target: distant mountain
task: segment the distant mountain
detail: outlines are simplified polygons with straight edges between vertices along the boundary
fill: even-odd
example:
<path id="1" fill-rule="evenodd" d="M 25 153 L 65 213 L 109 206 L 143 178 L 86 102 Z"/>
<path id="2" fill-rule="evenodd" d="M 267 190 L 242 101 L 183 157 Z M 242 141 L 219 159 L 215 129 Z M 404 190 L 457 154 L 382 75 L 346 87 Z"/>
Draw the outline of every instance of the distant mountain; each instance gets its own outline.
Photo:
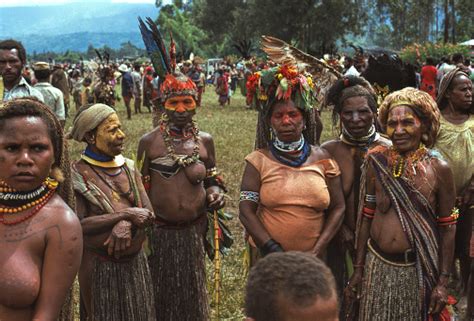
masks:
<path id="1" fill-rule="evenodd" d="M 27 7 L 0 7 L 0 39 L 13 38 L 23 42 L 29 53 L 35 52 L 51 51 L 62 52 L 68 50 L 76 50 L 85 51 L 90 43 L 97 48 L 106 45 L 113 48 L 119 48 L 120 44 L 129 40 L 138 47 L 143 48 L 143 44 L 139 33 L 137 16 L 157 18 L 158 10 L 153 4 L 134 4 L 99 2 L 95 3 L 82 3 L 78 2 L 62 5 Z"/>

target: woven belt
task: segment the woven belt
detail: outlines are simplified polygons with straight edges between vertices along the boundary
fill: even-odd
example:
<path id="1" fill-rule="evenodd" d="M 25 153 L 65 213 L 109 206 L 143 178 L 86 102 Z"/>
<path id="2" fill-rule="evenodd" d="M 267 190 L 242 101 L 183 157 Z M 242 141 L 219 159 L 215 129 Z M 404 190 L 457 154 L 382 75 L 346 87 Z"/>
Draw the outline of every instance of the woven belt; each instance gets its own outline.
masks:
<path id="1" fill-rule="evenodd" d="M 395 265 L 411 265 L 415 264 L 416 260 L 416 253 L 411 249 L 406 250 L 404 253 L 387 253 L 381 250 L 379 246 L 371 239 L 369 237 L 368 243 L 368 247 L 374 254 L 387 263 Z"/>

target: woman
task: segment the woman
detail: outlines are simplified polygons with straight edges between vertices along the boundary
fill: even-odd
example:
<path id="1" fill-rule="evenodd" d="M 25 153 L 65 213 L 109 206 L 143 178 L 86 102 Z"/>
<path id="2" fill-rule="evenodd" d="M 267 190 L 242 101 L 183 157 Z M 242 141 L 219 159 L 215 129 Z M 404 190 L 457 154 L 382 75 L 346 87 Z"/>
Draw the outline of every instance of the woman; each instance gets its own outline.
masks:
<path id="1" fill-rule="evenodd" d="M 428 93 L 434 99 L 436 99 L 436 86 L 437 72 L 436 64 L 433 58 L 428 57 L 424 66 L 422 67 L 420 75 L 421 77 L 421 82 L 420 89 L 423 91 Z"/>
<path id="2" fill-rule="evenodd" d="M 85 310 L 84 320 L 119 321 L 155 321 L 155 313 L 151 278 L 146 257 L 142 248 L 145 238 L 145 228 L 153 223 L 154 217 L 151 206 L 141 181 L 141 177 L 133 162 L 121 155 L 124 145 L 125 135 L 121 129 L 121 124 L 114 109 L 104 104 L 96 104 L 80 108 L 74 120 L 70 137 L 79 142 L 86 142 L 87 146 L 80 158 L 72 167 L 73 180 L 76 199 L 76 210 L 81 220 L 84 237 L 84 255 L 79 274 L 81 297 Z"/>
<path id="3" fill-rule="evenodd" d="M 436 315 L 440 313 L 447 301 L 447 289 L 453 257 L 455 225 L 458 211 L 454 207 L 454 184 L 450 167 L 436 153 L 426 148 L 433 146 L 439 126 L 439 112 L 435 103 L 427 93 L 411 88 L 406 88 L 388 95 L 379 110 L 379 119 L 388 136 L 392 141 L 394 147 L 378 146 L 369 150 L 365 167 L 366 173 L 359 200 L 360 213 L 356 238 L 357 249 L 354 273 L 345 292 L 347 302 L 354 302 L 356 292 L 361 296 L 359 321 L 427 320 L 429 315 Z"/>
<path id="4" fill-rule="evenodd" d="M 222 107 L 227 103 L 231 104 L 230 103 L 229 92 L 228 77 L 228 73 L 224 68 L 226 67 L 222 67 L 217 71 L 219 76 L 218 77 L 216 81 L 216 89 L 215 89 L 218 96 L 218 101 L 221 107 Z"/>
<path id="5" fill-rule="evenodd" d="M 272 252 L 297 250 L 323 257 L 327 246 L 341 225 L 345 208 L 338 165 L 325 150 L 311 144 L 315 138 L 314 131 L 313 96 L 312 79 L 301 74 L 292 66 L 284 65 L 257 73 L 250 77 L 247 84 L 248 100 L 259 104 L 261 109 L 259 132 L 267 139 L 266 146 L 255 151 L 246 157 L 247 162 L 243 175 L 239 208 L 241 221 L 250 237 L 249 242 L 252 247 L 260 249 L 260 255 L 264 256 Z M 257 138 L 257 146 L 261 145 Z"/>
<path id="6" fill-rule="evenodd" d="M 154 285 L 158 320 L 209 320 L 209 308 L 207 300 L 203 241 L 207 226 L 207 209 L 216 210 L 224 206 L 223 194 L 225 189 L 216 177 L 216 165 L 214 145 L 211 135 L 198 130 L 193 118 L 196 109 L 197 91 L 194 82 L 183 74 L 167 74 L 161 88 L 165 109 L 157 128 L 143 136 L 139 143 L 138 154 L 139 159 L 144 159 L 142 171 L 153 208 L 157 214 L 156 224 L 151 236 L 153 252 L 149 259 Z M 176 288 L 175 284 L 186 284 L 186 287 Z"/>
<path id="7" fill-rule="evenodd" d="M 377 98 L 370 84 L 364 78 L 353 76 L 347 76 L 335 82 L 328 91 L 326 99 L 326 105 L 333 106 L 333 126 L 338 125 L 341 133 L 339 138 L 328 141 L 322 145 L 337 162 L 341 169 L 341 179 L 346 207 L 343 224 L 337 236 L 331 244 L 328 253 L 328 263 L 334 274 L 341 295 L 348 279 L 348 272 L 345 264 L 347 253 L 354 261 L 355 257 L 355 235 L 359 197 L 361 167 L 368 149 L 379 145 L 388 146 L 392 145 L 389 140 L 380 136 L 377 130 L 376 122 L 377 112 Z"/>
<path id="8" fill-rule="evenodd" d="M 460 208 L 460 217 L 457 224 L 456 237 L 456 256 L 460 258 L 462 294 L 467 295 L 470 265 L 469 248 L 471 229 L 471 222 L 474 212 L 471 208 L 474 204 L 474 115 L 469 113 L 472 102 L 472 83 L 468 75 L 458 67 L 448 73 L 442 78 L 437 102 L 441 111 L 440 128 L 435 147 L 449 163 L 453 172 L 456 189 L 457 202 L 456 206 Z"/>
<path id="9" fill-rule="evenodd" d="M 72 204 L 72 198 L 70 180 L 66 172 L 68 167 L 67 160 L 64 154 L 64 143 L 61 125 L 47 106 L 37 100 L 22 98 L 5 103 L 0 110 L 0 242 L 0 320 L 56 320 L 60 314 L 61 307 L 73 282 L 80 265 L 82 250 L 82 235 L 79 221 L 74 213 L 66 203 Z M 70 320 L 73 316 L 64 316 L 64 320 Z"/>

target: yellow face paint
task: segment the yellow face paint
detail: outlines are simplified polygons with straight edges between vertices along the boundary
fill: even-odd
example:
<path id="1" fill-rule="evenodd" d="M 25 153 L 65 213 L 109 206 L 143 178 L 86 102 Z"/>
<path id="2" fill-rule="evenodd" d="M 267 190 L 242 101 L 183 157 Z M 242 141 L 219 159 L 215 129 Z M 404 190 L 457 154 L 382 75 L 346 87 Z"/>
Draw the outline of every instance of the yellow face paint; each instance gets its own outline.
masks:
<path id="1" fill-rule="evenodd" d="M 115 156 L 121 154 L 123 147 L 123 142 L 125 138 L 125 134 L 121 129 L 121 124 L 119 119 L 116 113 L 112 114 L 106 119 L 98 126 L 96 131 L 95 146 L 99 151 L 105 155 L 111 156 Z"/>
<path id="2" fill-rule="evenodd" d="M 166 100 L 165 105 L 164 105 L 166 110 L 175 111 L 179 113 L 183 113 L 186 111 L 194 111 L 196 108 L 196 103 L 193 97 L 189 95 L 185 95 L 187 96 L 178 96 L 172 97 Z"/>

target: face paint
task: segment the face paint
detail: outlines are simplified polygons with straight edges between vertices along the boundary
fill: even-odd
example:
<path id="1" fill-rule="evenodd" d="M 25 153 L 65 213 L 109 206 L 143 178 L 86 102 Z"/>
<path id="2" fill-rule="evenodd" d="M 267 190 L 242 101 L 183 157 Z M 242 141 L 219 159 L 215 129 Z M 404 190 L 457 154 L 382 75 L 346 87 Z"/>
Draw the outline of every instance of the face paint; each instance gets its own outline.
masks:
<path id="1" fill-rule="evenodd" d="M 185 95 L 187 96 L 178 96 L 172 97 L 166 100 L 165 105 L 165 109 L 171 111 L 175 111 L 179 113 L 183 113 L 186 111 L 194 111 L 196 108 L 196 103 L 193 97 L 189 95 Z"/>
<path id="2" fill-rule="evenodd" d="M 340 115 L 340 118 L 344 127 L 352 136 L 357 137 L 362 137 L 367 135 L 374 122 L 374 115 L 368 104 L 366 97 L 360 96 L 354 96 L 356 97 L 351 97 L 344 100 L 342 108 Z"/>
<path id="3" fill-rule="evenodd" d="M 284 142 L 291 142 L 299 140 L 304 126 L 304 121 L 303 116 L 300 110 L 296 107 L 292 101 L 285 102 L 280 102 L 276 104 L 273 108 L 270 120 L 272 128 L 279 139 Z"/>
<path id="4" fill-rule="evenodd" d="M 119 119 L 116 113 L 111 115 L 98 126 L 96 131 L 95 146 L 97 150 L 101 153 L 105 155 L 114 157 L 122 153 L 123 149 L 123 144 L 125 137 L 125 135 L 121 129 L 121 124 Z"/>
<path id="5" fill-rule="evenodd" d="M 397 106 L 390 110 L 387 121 L 387 134 L 392 141 L 395 149 L 402 153 L 417 149 L 421 141 L 421 136 L 423 133 L 423 127 L 421 121 L 409 106 Z"/>

